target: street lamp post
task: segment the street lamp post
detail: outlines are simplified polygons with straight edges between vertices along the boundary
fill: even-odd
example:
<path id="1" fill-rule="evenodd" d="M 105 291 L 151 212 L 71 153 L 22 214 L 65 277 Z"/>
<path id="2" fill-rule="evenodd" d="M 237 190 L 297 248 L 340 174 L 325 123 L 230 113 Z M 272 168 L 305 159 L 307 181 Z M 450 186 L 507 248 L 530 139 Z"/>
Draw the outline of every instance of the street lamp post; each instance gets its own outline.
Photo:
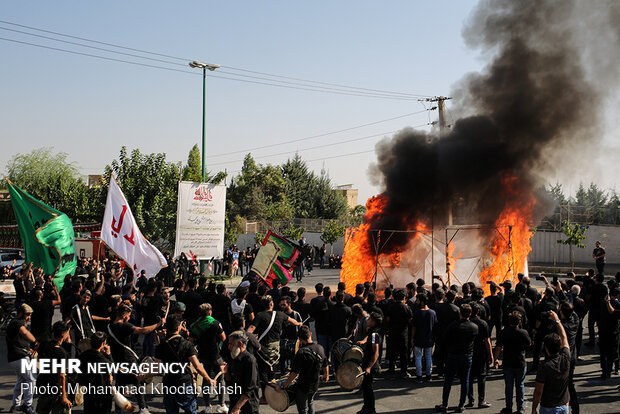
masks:
<path id="1" fill-rule="evenodd" d="M 189 63 L 189 67 L 196 68 L 201 68 L 203 71 L 203 102 L 202 125 L 202 151 L 201 172 L 202 182 L 206 182 L 206 169 L 205 165 L 206 155 L 206 73 L 207 69 L 213 71 L 221 66 L 220 65 L 214 64 L 208 64 L 198 61 L 193 61 Z"/>

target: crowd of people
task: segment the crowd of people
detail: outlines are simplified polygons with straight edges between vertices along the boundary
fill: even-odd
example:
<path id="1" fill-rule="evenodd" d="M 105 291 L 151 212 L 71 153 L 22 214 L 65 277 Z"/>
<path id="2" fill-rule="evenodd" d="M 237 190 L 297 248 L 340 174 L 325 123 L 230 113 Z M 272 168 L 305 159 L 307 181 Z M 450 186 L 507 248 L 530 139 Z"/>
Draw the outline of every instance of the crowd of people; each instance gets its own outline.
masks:
<path id="1" fill-rule="evenodd" d="M 205 392 L 200 403 L 196 394 L 165 394 L 162 401 L 168 414 L 183 410 L 188 413 L 207 412 L 258 413 L 268 388 L 288 389 L 300 414 L 314 413 L 314 401 L 320 382 L 332 380 L 341 363 L 333 345 L 345 339 L 363 350 L 361 387 L 364 401 L 359 414 L 375 414 L 374 379 L 377 375 L 405 378 L 424 387 L 425 382 L 443 380 L 443 392 L 436 410 L 446 412 L 454 377 L 460 378 L 457 413 L 469 407 L 487 408 L 485 381 L 491 369 L 501 368 L 504 376 L 506 405 L 500 413 L 525 412 L 524 382 L 527 374 L 536 375 L 532 409 L 545 413 L 579 412 L 579 399 L 574 386 L 574 371 L 581 352 L 584 320 L 587 316 L 589 342 L 585 346 L 594 346 L 598 334 L 602 380 L 618 373 L 620 302 L 620 273 L 608 280 L 592 270 L 582 276 L 569 275 L 561 280 L 541 278 L 546 287 L 540 292 L 532 286 L 528 276 L 519 275 L 516 286 L 509 281 L 488 286 L 489 293 L 469 282 L 461 286 L 427 285 L 421 279 L 402 288 L 387 287 L 379 297 L 372 284 L 358 284 L 350 295 L 340 282 L 335 292 L 318 282 L 315 287 L 316 295 L 308 302 L 306 288 L 272 287 L 245 280 L 232 292 L 202 276 L 187 257 L 175 267 L 148 280 L 143 273 L 136 279 L 118 261 L 82 259 L 74 276 L 66 276 L 62 289 L 57 290 L 52 278 L 30 264 L 24 264 L 15 277 L 17 317 L 9 324 L 6 337 L 9 364 L 18 372 L 11 409 L 34 413 L 32 392 L 21 384 L 54 384 L 62 391 L 57 395 L 37 398 L 37 413 L 68 412 L 74 402 L 66 384 L 140 385 L 147 379 L 135 374 L 65 376 L 41 375 L 20 371 L 22 359 L 31 360 L 36 349 L 40 358 L 80 358 L 83 362 L 102 361 L 138 363 L 147 356 L 163 362 L 187 362 L 192 368 L 180 373 L 164 375 L 163 384 L 193 384 L 198 376 L 214 390 L 226 383 L 233 392 Z M 84 395 L 84 412 L 112 412 L 112 395 Z M 136 402 L 142 414 L 149 412 L 145 395 L 138 393 L 128 397 Z M 528 371 L 526 355 L 533 358 Z M 58 307 L 60 318 L 54 316 Z"/>
<path id="2" fill-rule="evenodd" d="M 243 277 L 249 274 L 260 247 L 258 243 L 241 250 L 235 245 L 231 245 L 225 250 L 221 259 L 212 258 L 209 262 L 209 270 L 205 273 L 213 275 L 222 275 Z M 326 245 L 317 246 L 307 243 L 303 237 L 298 242 L 303 254 L 303 260 L 294 270 L 295 281 L 302 281 L 304 276 L 311 276 L 312 272 L 315 267 L 322 269 L 340 269 L 342 265 L 342 258 L 339 254 L 328 253 Z M 175 272 L 184 277 L 197 277 L 200 273 L 199 265 L 195 257 L 181 253 L 175 262 L 167 255 L 168 268 L 163 271 L 166 277 L 164 280 L 168 282 L 172 280 Z"/>

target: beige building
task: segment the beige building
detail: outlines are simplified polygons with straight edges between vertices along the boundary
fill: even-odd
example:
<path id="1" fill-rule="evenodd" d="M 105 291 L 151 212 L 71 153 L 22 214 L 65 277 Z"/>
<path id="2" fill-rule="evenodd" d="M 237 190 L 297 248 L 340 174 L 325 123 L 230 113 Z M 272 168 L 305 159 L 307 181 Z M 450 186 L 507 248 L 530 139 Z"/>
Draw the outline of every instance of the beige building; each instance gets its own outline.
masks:
<path id="1" fill-rule="evenodd" d="M 336 188 L 332 190 L 341 194 L 346 198 L 347 202 L 349 208 L 355 208 L 358 204 L 358 189 L 353 189 L 353 184 L 347 184 L 345 185 L 336 186 Z"/>

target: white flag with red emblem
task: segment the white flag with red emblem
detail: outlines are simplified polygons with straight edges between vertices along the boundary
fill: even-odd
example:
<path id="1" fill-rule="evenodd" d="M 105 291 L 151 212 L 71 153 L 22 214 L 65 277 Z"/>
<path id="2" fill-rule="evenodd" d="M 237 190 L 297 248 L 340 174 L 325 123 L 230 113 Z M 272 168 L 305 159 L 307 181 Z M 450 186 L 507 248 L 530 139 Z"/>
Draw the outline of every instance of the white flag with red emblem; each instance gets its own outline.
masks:
<path id="1" fill-rule="evenodd" d="M 105 211 L 102 225 L 101 236 L 102 241 L 121 258 L 130 265 L 136 278 L 142 270 L 146 270 L 146 277 L 150 278 L 155 276 L 161 268 L 166 266 L 167 262 L 159 250 L 155 247 L 141 234 L 127 201 L 117 183 L 115 177 L 111 176 Z"/>

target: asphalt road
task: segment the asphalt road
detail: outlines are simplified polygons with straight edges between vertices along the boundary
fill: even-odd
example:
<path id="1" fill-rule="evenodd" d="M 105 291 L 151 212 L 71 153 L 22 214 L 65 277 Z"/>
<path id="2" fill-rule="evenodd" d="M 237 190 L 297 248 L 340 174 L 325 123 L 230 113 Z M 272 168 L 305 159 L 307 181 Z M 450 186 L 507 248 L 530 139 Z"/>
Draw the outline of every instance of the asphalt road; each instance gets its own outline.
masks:
<path id="1" fill-rule="evenodd" d="M 379 377 L 374 385 L 377 400 L 376 405 L 377 413 L 433 413 L 435 404 L 440 404 L 443 381 L 435 379 L 429 383 L 417 384 L 411 379 L 391 379 Z M 599 378 L 600 374 L 599 361 L 597 353 L 598 348 L 583 346 L 584 360 L 579 362 L 575 374 L 576 386 L 580 400 L 582 413 L 620 413 L 620 376 L 615 376 L 603 382 Z M 315 402 L 315 412 L 320 413 L 355 413 L 361 409 L 362 397 L 359 391 L 349 392 L 342 390 L 334 380 L 321 386 Z M 10 406 L 15 376 L 6 363 L 6 344 L 4 338 L 0 338 L 0 412 L 7 412 Z M 472 413 L 498 413 L 504 406 L 504 385 L 501 371 L 493 371 L 487 381 L 486 400 L 492 404 L 492 408 L 482 409 L 471 409 Z M 292 282 L 291 287 L 295 289 L 299 286 L 305 286 L 312 293 L 314 284 L 320 281 L 335 288 L 338 281 L 337 270 L 316 270 L 311 277 L 305 278 L 303 283 Z M 526 382 L 526 413 L 530 410 L 534 384 L 534 375 L 528 375 Z M 147 398 L 150 411 L 154 413 L 164 413 L 161 397 Z M 458 401 L 459 385 L 455 382 L 452 388 L 450 402 L 451 412 L 456 406 Z M 276 413 L 272 409 L 265 405 L 260 408 L 261 413 Z M 79 413 L 83 411 L 81 407 L 75 407 L 72 412 Z M 293 405 L 286 412 L 297 412 Z M 199 409 L 204 408 L 203 401 L 199 399 Z M 227 282 L 231 287 L 237 284 Z"/>

